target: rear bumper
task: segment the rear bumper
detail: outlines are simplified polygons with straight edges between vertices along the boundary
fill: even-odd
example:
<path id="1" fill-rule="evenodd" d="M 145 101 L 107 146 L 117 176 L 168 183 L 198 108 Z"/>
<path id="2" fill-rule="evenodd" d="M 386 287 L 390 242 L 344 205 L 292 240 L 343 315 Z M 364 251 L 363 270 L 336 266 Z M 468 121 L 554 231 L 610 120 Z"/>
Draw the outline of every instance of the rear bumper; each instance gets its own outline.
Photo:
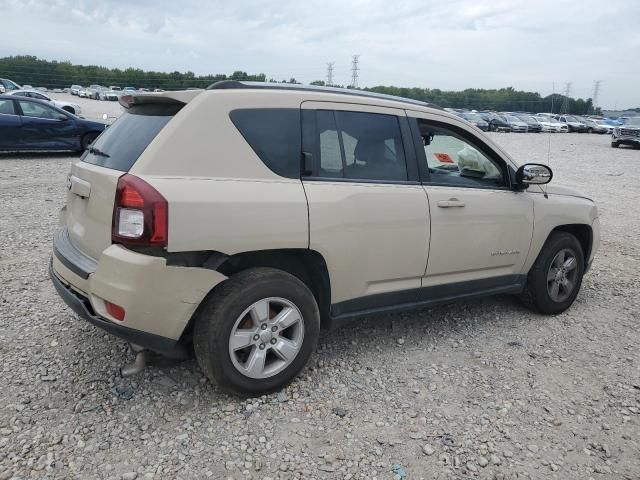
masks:
<path id="1" fill-rule="evenodd" d="M 102 252 L 98 261 L 86 256 L 75 246 L 64 231 L 55 237 L 51 265 L 51 278 L 59 294 L 71 308 L 83 318 L 115 335 L 164 354 L 171 355 L 195 311 L 210 290 L 227 277 L 216 271 L 195 267 L 167 266 L 165 258 L 142 254 L 127 249 L 119 245 L 111 245 Z M 107 312 L 106 301 L 115 304 L 126 310 L 122 322 Z"/>
<path id="2" fill-rule="evenodd" d="M 93 310 L 88 298 L 76 291 L 72 289 L 70 285 L 66 284 L 54 273 L 53 266 L 53 262 L 51 262 L 49 268 L 49 274 L 52 282 L 58 294 L 71 309 L 81 318 L 115 336 L 140 346 L 173 358 L 186 358 L 186 351 L 183 345 L 176 340 L 146 332 L 125 327 L 114 323 L 96 314 Z"/>

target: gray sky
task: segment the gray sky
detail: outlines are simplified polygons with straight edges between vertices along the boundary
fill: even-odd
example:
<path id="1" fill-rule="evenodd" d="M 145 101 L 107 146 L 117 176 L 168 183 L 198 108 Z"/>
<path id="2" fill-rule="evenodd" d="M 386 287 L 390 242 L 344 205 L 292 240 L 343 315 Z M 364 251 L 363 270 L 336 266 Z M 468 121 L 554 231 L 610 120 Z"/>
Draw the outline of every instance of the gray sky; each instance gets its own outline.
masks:
<path id="1" fill-rule="evenodd" d="M 640 0 L 351 0 L 238 0 L 234 1 L 170 0 L 0 0 L 1 41 L 0 56 L 28 54 L 44 58 L 124 68 L 130 66 L 160 71 L 191 70 L 198 74 L 225 73 L 242 70 L 280 79 L 293 77 L 305 83 L 326 77 L 326 62 L 335 61 L 334 82 L 349 84 L 351 54 L 360 53 L 360 86 L 389 85 L 447 89 L 507 87 L 550 94 L 554 82 L 557 93 L 563 91 L 566 82 L 573 82 L 571 96 L 591 97 L 594 80 L 602 80 L 599 104 L 605 108 L 640 107 Z"/>

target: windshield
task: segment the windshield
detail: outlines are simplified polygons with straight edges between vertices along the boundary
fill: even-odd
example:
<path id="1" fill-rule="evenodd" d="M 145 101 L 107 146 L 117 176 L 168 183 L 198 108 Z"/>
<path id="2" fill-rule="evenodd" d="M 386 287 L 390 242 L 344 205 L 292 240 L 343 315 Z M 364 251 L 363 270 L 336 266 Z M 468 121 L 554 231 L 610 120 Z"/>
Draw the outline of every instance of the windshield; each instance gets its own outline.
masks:
<path id="1" fill-rule="evenodd" d="M 511 122 L 521 122 L 523 121 L 514 116 L 510 115 L 505 115 L 504 118 Z"/>
<path id="2" fill-rule="evenodd" d="M 640 126 L 640 117 L 634 117 L 627 119 L 624 123 L 625 126 L 629 125 L 632 126 Z"/>
<path id="3" fill-rule="evenodd" d="M 579 122 L 575 117 L 571 116 L 566 116 L 566 121 L 570 122 L 574 122 L 579 123 Z"/>

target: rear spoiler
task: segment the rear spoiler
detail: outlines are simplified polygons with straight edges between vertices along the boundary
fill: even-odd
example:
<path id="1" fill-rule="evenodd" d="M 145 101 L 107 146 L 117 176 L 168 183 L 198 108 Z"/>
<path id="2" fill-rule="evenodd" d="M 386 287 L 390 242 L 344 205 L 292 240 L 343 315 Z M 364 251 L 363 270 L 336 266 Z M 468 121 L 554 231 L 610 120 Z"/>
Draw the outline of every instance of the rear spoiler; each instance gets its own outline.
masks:
<path id="1" fill-rule="evenodd" d="M 128 109 L 134 106 L 145 104 L 178 104 L 185 105 L 202 92 L 204 90 L 184 90 L 182 91 L 160 92 L 156 93 L 150 92 L 133 93 L 120 96 L 119 101 L 120 105 Z"/>

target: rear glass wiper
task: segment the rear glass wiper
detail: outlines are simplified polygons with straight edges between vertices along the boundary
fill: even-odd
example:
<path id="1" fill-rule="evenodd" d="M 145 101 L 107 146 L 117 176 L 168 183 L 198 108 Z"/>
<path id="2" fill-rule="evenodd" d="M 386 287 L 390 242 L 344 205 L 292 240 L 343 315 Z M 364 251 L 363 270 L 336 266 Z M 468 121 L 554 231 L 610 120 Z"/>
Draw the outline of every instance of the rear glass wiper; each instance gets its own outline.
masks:
<path id="1" fill-rule="evenodd" d="M 95 155 L 102 156 L 108 158 L 110 157 L 110 155 L 94 147 L 91 147 L 87 150 L 89 150 L 89 152 Z"/>

